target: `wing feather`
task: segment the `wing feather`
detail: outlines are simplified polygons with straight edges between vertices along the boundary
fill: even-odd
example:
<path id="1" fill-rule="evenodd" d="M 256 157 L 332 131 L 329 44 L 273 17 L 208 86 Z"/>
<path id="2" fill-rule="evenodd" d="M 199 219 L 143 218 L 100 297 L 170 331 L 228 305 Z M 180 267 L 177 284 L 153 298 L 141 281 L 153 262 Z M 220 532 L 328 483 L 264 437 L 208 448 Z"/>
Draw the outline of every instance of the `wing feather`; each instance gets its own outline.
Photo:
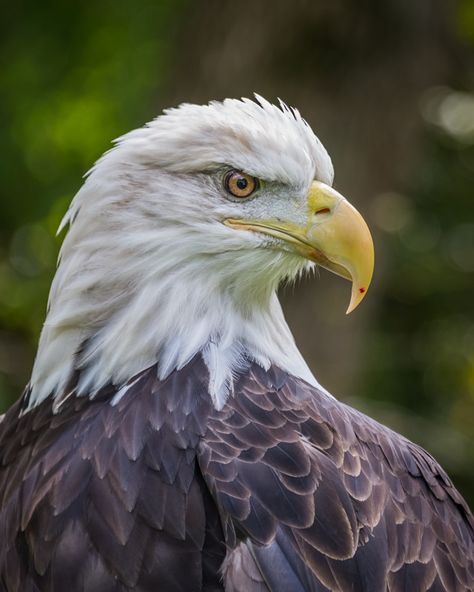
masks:
<path id="1" fill-rule="evenodd" d="M 287 590 L 317 590 L 375 592 L 421 591 L 466 592 L 474 588 L 474 522 L 468 508 L 444 472 L 428 453 L 378 423 L 275 368 L 267 372 L 254 364 L 236 383 L 234 393 L 222 411 L 213 411 L 209 419 L 208 430 L 200 445 L 199 460 L 203 475 L 223 513 L 251 552 L 243 554 L 259 568 L 268 590 L 275 592 Z M 234 582 L 232 590 L 245 590 Z M 228 572 L 236 574 L 233 566 Z"/>

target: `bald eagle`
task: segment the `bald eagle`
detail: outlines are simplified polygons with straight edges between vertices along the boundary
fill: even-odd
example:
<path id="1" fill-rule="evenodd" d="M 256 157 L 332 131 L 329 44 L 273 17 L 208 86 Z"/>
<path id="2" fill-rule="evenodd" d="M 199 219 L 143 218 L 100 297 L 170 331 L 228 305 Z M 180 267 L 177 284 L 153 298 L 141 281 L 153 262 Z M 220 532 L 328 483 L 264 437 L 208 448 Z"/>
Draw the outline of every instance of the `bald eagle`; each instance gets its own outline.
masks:
<path id="1" fill-rule="evenodd" d="M 71 204 L 62 226 L 68 225 L 30 383 L 0 424 L 0 592 L 428 592 L 474 590 L 474 520 L 467 506 L 442 468 L 420 447 L 337 400 L 319 385 L 296 347 L 275 293 L 278 285 L 320 265 L 352 281 L 350 311 L 362 300 L 370 283 L 374 261 L 371 235 L 361 215 L 332 187 L 333 169 L 327 152 L 297 110 L 256 98 L 171 108 L 149 124 L 118 139 L 115 147 L 97 162 Z"/>

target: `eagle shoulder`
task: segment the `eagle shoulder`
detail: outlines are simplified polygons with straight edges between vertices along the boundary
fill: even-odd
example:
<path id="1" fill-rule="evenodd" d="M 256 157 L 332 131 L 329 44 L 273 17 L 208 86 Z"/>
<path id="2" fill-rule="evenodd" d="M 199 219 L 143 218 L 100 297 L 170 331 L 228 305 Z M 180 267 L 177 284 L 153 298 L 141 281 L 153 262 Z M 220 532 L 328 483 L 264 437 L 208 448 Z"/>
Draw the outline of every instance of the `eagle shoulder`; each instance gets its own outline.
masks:
<path id="1" fill-rule="evenodd" d="M 222 411 L 212 411 L 207 434 L 200 444 L 199 462 L 205 479 L 227 520 L 227 540 L 244 541 L 271 591 L 285 590 L 283 576 L 275 566 L 287 565 L 283 573 L 299 582 L 302 590 L 360 591 L 405 590 L 405 583 L 410 582 L 410 590 L 468 591 L 474 587 L 474 522 L 467 506 L 443 470 L 426 451 L 373 420 L 276 368 L 266 371 L 255 364 L 236 381 L 235 392 Z"/>

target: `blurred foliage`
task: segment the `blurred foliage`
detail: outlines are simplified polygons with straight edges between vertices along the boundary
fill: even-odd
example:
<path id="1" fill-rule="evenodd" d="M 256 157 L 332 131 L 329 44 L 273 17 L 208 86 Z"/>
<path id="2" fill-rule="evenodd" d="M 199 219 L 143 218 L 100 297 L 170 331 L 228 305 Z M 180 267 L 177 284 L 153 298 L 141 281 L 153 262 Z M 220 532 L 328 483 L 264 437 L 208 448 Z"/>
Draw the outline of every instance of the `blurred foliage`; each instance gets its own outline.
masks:
<path id="1" fill-rule="evenodd" d="M 384 284 L 384 291 L 369 338 L 363 392 L 367 394 L 369 407 L 375 408 L 378 415 L 397 429 L 427 447 L 448 470 L 458 486 L 471 495 L 474 491 L 474 448 L 472 444 L 474 420 L 474 283 L 474 221 L 472 200 L 474 181 L 474 94 L 443 88 L 433 88 L 421 98 L 421 109 L 425 122 L 422 157 L 411 183 L 404 194 L 390 193 L 379 195 L 372 204 L 372 219 L 385 233 L 384 240 L 388 247 L 387 260 L 391 268 Z"/>
<path id="2" fill-rule="evenodd" d="M 49 285 L 53 275 L 59 242 L 55 230 L 84 173 L 116 137 L 156 115 L 155 98 L 167 82 L 168 70 L 178 49 L 172 40 L 175 27 L 192 28 L 194 23 L 185 22 L 186 0 L 124 0 L 68 4 L 55 0 L 21 0 L 2 13 L 1 31 L 0 106 L 1 119 L 0 200 L 0 412 L 10 405 L 27 382 L 39 331 L 43 322 Z M 474 96 L 467 80 L 461 80 L 458 88 L 433 88 L 420 97 L 420 112 L 425 123 L 420 160 L 403 188 L 376 196 L 370 208 L 371 221 L 379 228 L 386 250 L 384 258 L 384 281 L 366 342 L 367 351 L 361 377 L 364 400 L 350 401 L 430 449 L 445 466 L 465 495 L 474 500 L 474 445 L 474 331 L 473 314 L 474 230 L 472 195 L 474 184 Z M 322 47 L 317 55 L 335 71 L 333 60 L 342 60 L 349 70 L 358 37 L 351 35 L 344 53 L 324 42 L 324 34 L 311 26 L 312 41 Z M 465 0 L 458 3 L 457 33 L 459 44 L 474 45 L 474 2 Z M 293 84 L 294 62 L 315 53 L 304 44 L 304 55 L 295 56 L 285 49 L 274 78 L 286 77 Z M 351 71 L 356 86 L 357 77 L 374 76 L 360 69 Z M 226 41 L 223 28 L 216 32 L 222 42 L 238 47 L 236 40 Z M 408 11 L 408 3 L 395 3 L 397 11 Z M 392 41 L 399 42 L 401 35 L 394 28 Z M 209 32 L 205 27 L 199 34 L 205 40 Z M 371 3 L 383 12 L 384 3 Z M 373 54 L 372 39 L 369 35 L 369 53 Z M 251 51 L 251 42 L 241 52 Z M 195 83 L 188 80 L 187 92 Z M 307 71 L 313 75 L 313 61 Z M 211 58 L 220 61 L 217 52 Z"/>

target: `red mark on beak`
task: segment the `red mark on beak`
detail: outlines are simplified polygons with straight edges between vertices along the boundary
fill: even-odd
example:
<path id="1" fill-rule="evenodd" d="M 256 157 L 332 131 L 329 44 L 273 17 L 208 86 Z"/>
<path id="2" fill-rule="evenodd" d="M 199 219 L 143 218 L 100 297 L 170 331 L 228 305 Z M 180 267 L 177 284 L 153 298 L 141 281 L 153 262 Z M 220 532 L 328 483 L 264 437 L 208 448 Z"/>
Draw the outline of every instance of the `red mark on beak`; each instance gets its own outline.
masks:
<path id="1" fill-rule="evenodd" d="M 366 290 L 366 289 L 362 287 L 358 289 L 360 290 L 359 291 L 361 294 L 365 292 Z"/>

